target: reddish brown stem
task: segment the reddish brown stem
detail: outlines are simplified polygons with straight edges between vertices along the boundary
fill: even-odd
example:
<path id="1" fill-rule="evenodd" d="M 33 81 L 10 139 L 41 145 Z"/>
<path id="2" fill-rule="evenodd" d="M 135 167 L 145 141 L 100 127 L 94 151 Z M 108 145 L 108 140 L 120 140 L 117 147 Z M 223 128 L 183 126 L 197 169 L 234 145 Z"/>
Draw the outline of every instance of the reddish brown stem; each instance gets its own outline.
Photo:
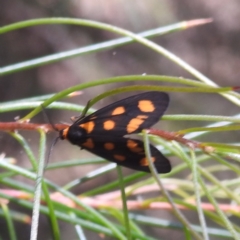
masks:
<path id="1" fill-rule="evenodd" d="M 36 130 L 40 128 L 44 129 L 47 132 L 51 131 L 55 131 L 56 128 L 57 130 L 61 130 L 69 126 L 70 125 L 64 124 L 54 124 L 55 129 L 54 128 L 53 130 L 53 126 L 50 124 L 43 124 L 31 123 L 21 122 L 23 123 L 17 122 L 0 122 L 0 131 L 7 131 L 24 130 Z"/>
<path id="2" fill-rule="evenodd" d="M 147 130 L 149 134 L 156 135 L 161 137 L 169 141 L 170 140 L 174 140 L 187 146 L 193 149 L 198 148 L 200 148 L 209 153 L 214 151 L 214 148 L 209 146 L 205 146 L 205 145 L 199 142 L 191 140 L 185 138 L 181 135 L 180 135 L 176 132 L 169 132 L 161 130 L 155 129 L 149 129 Z"/>
<path id="3" fill-rule="evenodd" d="M 54 129 L 51 124 L 45 124 L 21 122 L 0 122 L 0 131 L 6 131 L 27 130 L 36 130 L 40 128 L 44 129 L 46 132 L 58 130 L 59 131 L 68 127 L 70 126 L 66 124 L 54 124 Z M 205 146 L 205 145 L 199 142 L 187 139 L 180 135 L 176 132 L 169 132 L 161 130 L 155 129 L 147 129 L 148 133 L 151 134 L 159 136 L 169 141 L 170 140 L 174 140 L 187 146 L 193 149 L 198 148 L 200 148 L 207 152 L 213 152 L 214 148 L 209 146 Z"/>

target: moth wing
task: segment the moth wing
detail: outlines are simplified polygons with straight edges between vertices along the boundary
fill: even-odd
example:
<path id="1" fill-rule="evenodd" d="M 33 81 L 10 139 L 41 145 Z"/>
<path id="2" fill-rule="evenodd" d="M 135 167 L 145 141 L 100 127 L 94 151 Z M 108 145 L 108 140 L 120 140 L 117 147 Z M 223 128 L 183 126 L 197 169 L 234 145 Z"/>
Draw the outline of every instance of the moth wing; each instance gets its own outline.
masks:
<path id="1" fill-rule="evenodd" d="M 136 170 L 146 172 L 150 172 L 144 150 L 144 145 L 142 141 L 136 139 L 124 138 L 122 137 L 106 136 L 104 137 L 87 137 L 84 142 L 80 146 L 80 147 L 107 160 L 114 162 L 122 166 Z M 150 148 L 152 160 L 156 168 L 158 173 L 167 173 L 171 171 L 171 166 L 169 161 L 157 148 L 150 144 Z"/>
<path id="2" fill-rule="evenodd" d="M 150 128 L 153 124 L 157 123 L 166 110 L 168 106 L 169 102 L 169 97 L 167 93 L 161 92 L 151 91 L 153 92 L 147 92 L 129 97 L 113 103 L 89 115 L 82 119 L 76 121 L 74 124 L 78 124 L 81 128 L 85 129 L 89 136 L 98 136 L 102 135 L 104 130 L 104 135 L 118 136 L 122 136 L 127 134 L 138 133 L 143 129 Z"/>

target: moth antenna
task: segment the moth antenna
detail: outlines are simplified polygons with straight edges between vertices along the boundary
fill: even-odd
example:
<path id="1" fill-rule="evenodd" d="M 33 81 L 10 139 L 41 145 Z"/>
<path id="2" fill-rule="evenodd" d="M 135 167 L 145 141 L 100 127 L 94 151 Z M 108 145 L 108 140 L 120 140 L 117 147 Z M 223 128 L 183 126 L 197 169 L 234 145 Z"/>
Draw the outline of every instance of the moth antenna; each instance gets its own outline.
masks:
<path id="1" fill-rule="evenodd" d="M 41 105 L 43 115 L 45 122 L 48 122 L 55 131 L 59 132 L 59 131 L 52 122 L 48 115 L 47 114 L 44 106 L 41 103 L 40 107 Z M 56 137 L 53 141 L 49 150 L 46 157 L 46 164 L 45 168 L 46 168 L 49 162 L 52 152 L 53 149 L 60 137 L 58 137 L 60 136 Z"/>
<path id="2" fill-rule="evenodd" d="M 59 136 L 55 138 L 52 143 L 47 155 L 46 160 L 46 167 L 48 165 L 49 161 L 50 158 L 54 147 L 57 143 L 60 138 Z"/>

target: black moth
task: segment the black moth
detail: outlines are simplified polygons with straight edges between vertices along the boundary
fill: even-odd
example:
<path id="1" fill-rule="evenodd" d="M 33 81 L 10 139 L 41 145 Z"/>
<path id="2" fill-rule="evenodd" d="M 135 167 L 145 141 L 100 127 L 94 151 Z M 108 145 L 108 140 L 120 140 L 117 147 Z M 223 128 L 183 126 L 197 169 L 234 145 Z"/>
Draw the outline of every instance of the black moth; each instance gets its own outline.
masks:
<path id="1" fill-rule="evenodd" d="M 144 150 L 144 145 L 142 141 L 124 137 L 126 135 L 140 132 L 144 129 L 150 128 L 153 124 L 157 123 L 167 108 L 169 103 L 169 96 L 163 92 L 152 91 L 139 94 L 129 97 L 113 103 L 87 116 L 78 118 L 71 126 L 60 131 L 60 138 L 69 140 L 72 144 L 77 145 L 84 149 L 105 159 L 126 167 L 139 171 L 150 172 Z M 150 145 L 152 160 L 159 174 L 160 173 L 167 173 L 171 171 L 171 166 L 169 161 L 157 148 L 152 145 Z"/>

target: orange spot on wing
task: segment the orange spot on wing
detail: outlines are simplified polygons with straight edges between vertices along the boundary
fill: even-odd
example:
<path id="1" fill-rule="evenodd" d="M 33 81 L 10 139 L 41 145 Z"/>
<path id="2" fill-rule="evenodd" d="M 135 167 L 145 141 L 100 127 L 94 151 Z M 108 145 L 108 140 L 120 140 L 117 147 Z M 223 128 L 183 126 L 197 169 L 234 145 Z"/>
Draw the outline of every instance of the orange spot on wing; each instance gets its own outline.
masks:
<path id="1" fill-rule="evenodd" d="M 81 145 L 89 149 L 93 149 L 94 147 L 94 143 L 91 138 L 89 138 Z"/>
<path id="2" fill-rule="evenodd" d="M 138 148 L 138 143 L 133 140 L 129 139 L 127 142 L 127 146 L 130 150 L 130 151 L 138 153 L 143 152 L 143 149 L 139 147 Z"/>
<path id="3" fill-rule="evenodd" d="M 114 158 L 119 161 L 123 161 L 127 158 L 125 156 L 116 154 L 112 156 L 114 157 Z"/>
<path id="4" fill-rule="evenodd" d="M 110 143 L 105 143 L 104 146 L 105 149 L 109 150 L 113 150 L 115 146 L 114 145 L 113 143 L 109 142 Z"/>
<path id="5" fill-rule="evenodd" d="M 135 118 L 143 119 L 147 119 L 149 116 L 145 115 L 139 115 Z"/>
<path id="6" fill-rule="evenodd" d="M 136 118 L 132 118 L 134 119 L 131 119 L 127 126 L 127 132 L 130 133 L 131 133 L 138 129 L 139 127 L 144 121 L 143 119 Z"/>
<path id="7" fill-rule="evenodd" d="M 140 161 L 140 165 L 143 166 L 148 166 L 148 164 L 149 166 L 148 161 L 146 157 L 144 159 L 143 157 Z M 151 161 L 154 162 L 155 162 L 156 158 L 155 160 L 155 157 L 151 157 Z"/>
<path id="8" fill-rule="evenodd" d="M 93 121 L 90 121 L 82 124 L 80 124 L 80 127 L 84 128 L 87 132 L 87 133 L 91 133 L 93 131 L 95 124 Z"/>
<path id="9" fill-rule="evenodd" d="M 111 120 L 108 120 L 104 122 L 103 125 L 104 129 L 106 130 L 110 130 L 114 129 L 115 125 L 115 122 Z"/>
<path id="10" fill-rule="evenodd" d="M 120 107 L 118 107 L 113 110 L 112 115 L 117 115 L 121 114 L 125 112 L 125 108 L 122 106 Z"/>
<path id="11" fill-rule="evenodd" d="M 148 100 L 140 100 L 138 103 L 138 108 L 143 112 L 152 112 L 155 110 L 154 103 L 153 105 L 152 101 Z"/>
<path id="12" fill-rule="evenodd" d="M 133 148 L 137 147 L 138 144 L 136 144 L 138 143 L 133 140 L 129 139 L 127 142 L 127 147 L 129 148 Z"/>

